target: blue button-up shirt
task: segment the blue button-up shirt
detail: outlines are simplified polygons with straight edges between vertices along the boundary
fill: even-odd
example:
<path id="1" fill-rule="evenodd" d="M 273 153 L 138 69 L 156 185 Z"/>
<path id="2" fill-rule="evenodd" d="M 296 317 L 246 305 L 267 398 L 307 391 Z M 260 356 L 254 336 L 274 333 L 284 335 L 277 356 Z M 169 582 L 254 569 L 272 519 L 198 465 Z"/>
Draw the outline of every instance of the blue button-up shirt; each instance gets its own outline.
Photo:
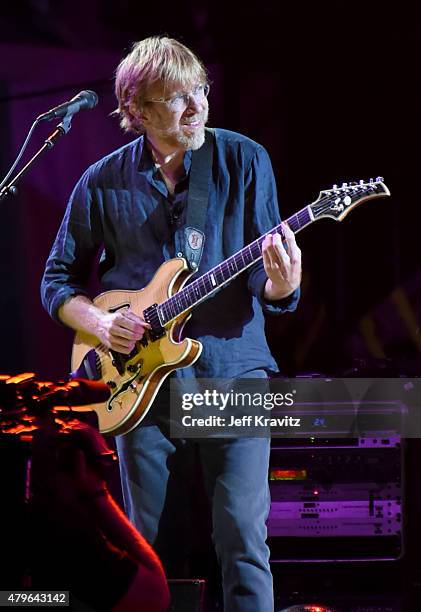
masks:
<path id="1" fill-rule="evenodd" d="M 141 136 L 91 166 L 80 179 L 71 195 L 64 218 L 47 262 L 41 288 L 43 304 L 53 318 L 57 318 L 58 308 L 73 295 L 87 295 L 87 283 L 98 252 L 102 250 L 98 268 L 99 279 L 103 290 L 120 289 L 140 289 L 150 281 L 159 266 L 177 253 L 181 246 L 177 243 L 185 218 L 191 151 L 186 152 L 184 162 L 186 178 L 174 195 L 170 195 Z M 280 223 L 274 176 L 268 154 L 263 147 L 246 137 L 227 130 L 215 129 L 213 164 L 205 229 L 205 242 L 199 273 L 204 273 Z M 263 312 L 277 314 L 295 309 L 299 298 L 299 290 L 278 303 L 264 300 L 264 289 L 267 278 L 261 261 L 237 277 L 215 295 L 196 307 L 183 335 L 194 337 L 203 343 L 203 351 L 197 363 L 178 374 L 182 376 L 219 377 L 234 377 L 259 368 L 277 371 L 277 365 L 270 353 L 265 337 Z"/>

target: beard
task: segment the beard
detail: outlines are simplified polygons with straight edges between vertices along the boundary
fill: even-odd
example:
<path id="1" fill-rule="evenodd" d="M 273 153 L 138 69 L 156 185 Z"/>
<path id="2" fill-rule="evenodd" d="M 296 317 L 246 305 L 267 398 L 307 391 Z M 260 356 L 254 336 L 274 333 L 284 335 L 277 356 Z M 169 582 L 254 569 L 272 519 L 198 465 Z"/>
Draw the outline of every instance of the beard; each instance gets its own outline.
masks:
<path id="1" fill-rule="evenodd" d="M 178 130 L 175 135 L 177 143 L 182 146 L 186 150 L 196 150 L 200 148 L 203 144 L 205 139 L 205 133 L 204 126 L 199 129 L 194 129 L 191 134 L 184 133 L 182 129 Z"/>
<path id="2" fill-rule="evenodd" d="M 163 128 L 159 129 L 161 139 L 168 145 L 186 150 L 197 150 L 203 145 L 205 138 L 205 126 L 208 120 L 208 108 L 204 112 L 189 118 L 189 122 L 193 123 L 199 121 L 201 121 L 204 125 L 199 128 L 188 128 L 188 124 L 181 124 L 175 127 Z"/>

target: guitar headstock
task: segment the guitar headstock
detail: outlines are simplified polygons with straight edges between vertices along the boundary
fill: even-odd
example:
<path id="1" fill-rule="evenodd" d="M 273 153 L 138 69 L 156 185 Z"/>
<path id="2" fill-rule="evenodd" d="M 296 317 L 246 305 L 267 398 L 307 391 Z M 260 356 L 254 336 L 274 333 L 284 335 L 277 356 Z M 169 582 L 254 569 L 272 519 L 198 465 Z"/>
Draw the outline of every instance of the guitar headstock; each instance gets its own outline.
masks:
<path id="1" fill-rule="evenodd" d="M 390 191 L 383 181 L 383 177 L 378 177 L 375 179 L 370 179 L 368 183 L 361 180 L 357 182 L 343 183 L 341 187 L 333 185 L 332 189 L 321 191 L 317 200 L 313 203 L 309 205 L 315 220 L 325 217 L 340 221 L 354 208 L 367 200 L 390 195 Z"/>

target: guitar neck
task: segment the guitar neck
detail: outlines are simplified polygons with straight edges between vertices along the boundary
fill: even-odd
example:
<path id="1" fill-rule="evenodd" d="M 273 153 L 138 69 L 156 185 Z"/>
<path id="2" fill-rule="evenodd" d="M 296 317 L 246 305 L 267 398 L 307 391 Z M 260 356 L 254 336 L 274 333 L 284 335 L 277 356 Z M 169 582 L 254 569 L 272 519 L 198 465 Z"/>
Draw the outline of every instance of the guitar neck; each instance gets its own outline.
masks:
<path id="1" fill-rule="evenodd" d="M 281 224 L 276 226 L 245 247 L 192 282 L 174 295 L 158 306 L 159 317 L 162 325 L 165 325 L 205 300 L 228 283 L 234 278 L 253 265 L 262 258 L 262 244 L 266 236 L 276 232 L 281 233 Z M 307 206 L 287 219 L 286 222 L 294 233 L 298 233 L 302 229 L 312 223 L 315 219 L 310 206 Z"/>

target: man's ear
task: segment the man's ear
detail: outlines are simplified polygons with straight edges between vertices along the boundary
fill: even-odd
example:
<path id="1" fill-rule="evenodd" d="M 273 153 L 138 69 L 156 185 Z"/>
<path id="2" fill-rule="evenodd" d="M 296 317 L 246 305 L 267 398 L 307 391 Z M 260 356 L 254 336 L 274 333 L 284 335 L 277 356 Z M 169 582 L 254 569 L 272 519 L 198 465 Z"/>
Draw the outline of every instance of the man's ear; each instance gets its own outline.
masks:
<path id="1" fill-rule="evenodd" d="M 148 123 L 149 119 L 149 113 L 147 109 L 143 108 L 141 109 L 138 105 L 133 102 L 132 101 L 129 105 L 129 111 L 131 115 L 135 117 L 138 122 L 144 125 Z"/>

